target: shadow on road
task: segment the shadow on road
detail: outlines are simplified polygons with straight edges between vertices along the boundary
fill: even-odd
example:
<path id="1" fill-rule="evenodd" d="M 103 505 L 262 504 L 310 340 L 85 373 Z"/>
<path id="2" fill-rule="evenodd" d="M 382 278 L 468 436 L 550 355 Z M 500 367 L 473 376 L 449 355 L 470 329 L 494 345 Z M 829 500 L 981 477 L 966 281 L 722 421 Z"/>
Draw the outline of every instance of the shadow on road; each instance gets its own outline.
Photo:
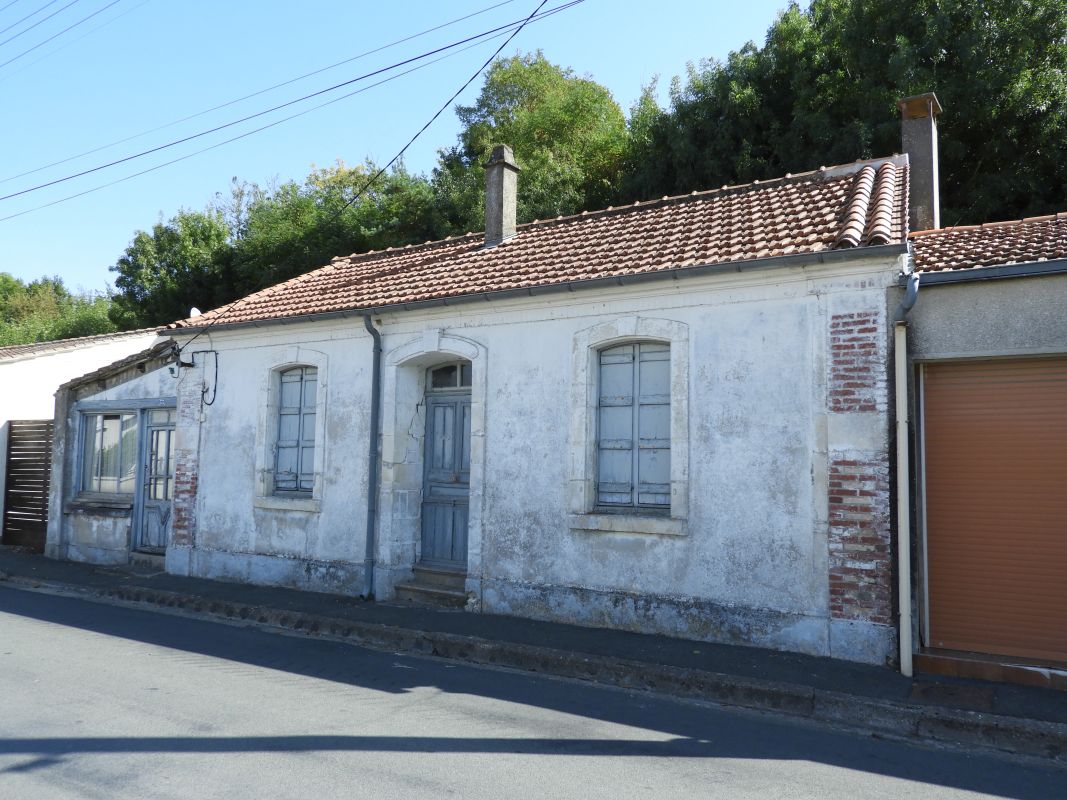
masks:
<path id="1" fill-rule="evenodd" d="M 215 658 L 378 691 L 398 693 L 421 687 L 527 705 L 667 734 L 671 738 L 661 741 L 613 739 L 337 736 L 221 737 L 73 737 L 0 739 L 0 755 L 35 757 L 5 770 L 23 772 L 47 767 L 76 753 L 219 753 L 357 751 L 428 753 L 509 753 L 572 756 L 638 757 L 698 759 L 767 759 L 814 762 L 842 768 L 1022 800 L 1040 800 L 1067 795 L 1067 775 L 1056 769 L 878 740 L 872 737 L 806 726 L 779 717 L 734 712 L 716 707 L 527 674 L 378 652 L 328 640 L 279 635 L 265 631 L 0 587 L 0 612 Z"/>

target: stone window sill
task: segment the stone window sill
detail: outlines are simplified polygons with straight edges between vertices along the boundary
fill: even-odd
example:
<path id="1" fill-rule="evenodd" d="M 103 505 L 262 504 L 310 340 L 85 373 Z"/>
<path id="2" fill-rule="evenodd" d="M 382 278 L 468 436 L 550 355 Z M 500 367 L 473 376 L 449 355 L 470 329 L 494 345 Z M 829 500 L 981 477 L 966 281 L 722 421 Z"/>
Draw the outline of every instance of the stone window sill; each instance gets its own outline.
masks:
<path id="1" fill-rule="evenodd" d="M 64 513 L 75 513 L 92 514 L 104 516 L 118 516 L 127 515 L 132 512 L 133 499 L 126 496 L 90 495 L 86 494 L 75 497 L 66 503 L 63 509 Z"/>
<path id="2" fill-rule="evenodd" d="M 592 514 L 570 514 L 568 519 L 571 530 L 595 533 L 619 533 L 646 534 L 668 536 L 686 536 L 688 532 L 687 520 L 660 516 L 655 516 L 590 513 Z"/>
<path id="3" fill-rule="evenodd" d="M 279 496 L 262 496 L 254 498 L 253 503 L 254 508 L 270 510 L 304 512 L 317 513 L 321 511 L 321 500 L 310 497 L 303 498 L 299 497 L 277 495 Z"/>

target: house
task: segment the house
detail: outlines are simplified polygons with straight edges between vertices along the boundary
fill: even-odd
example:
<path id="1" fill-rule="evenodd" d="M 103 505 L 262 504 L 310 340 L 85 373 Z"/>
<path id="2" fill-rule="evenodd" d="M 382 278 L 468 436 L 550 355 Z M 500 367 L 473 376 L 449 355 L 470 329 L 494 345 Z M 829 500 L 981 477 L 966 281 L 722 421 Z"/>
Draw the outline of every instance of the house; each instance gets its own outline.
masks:
<path id="1" fill-rule="evenodd" d="M 51 431 L 56 390 L 64 382 L 142 349 L 157 337 L 154 330 L 132 331 L 4 347 L 0 347 L 0 542 L 43 549 L 45 537 Z"/>
<path id="2" fill-rule="evenodd" d="M 995 679 L 1003 678 L 1067 688 L 1067 512 L 1067 214 L 1008 222 L 925 231 L 910 235 L 919 295 L 907 318 L 911 418 L 915 421 L 915 474 L 910 489 L 916 525 L 913 567 L 907 571 L 914 584 L 910 615 L 918 650 L 917 663 L 924 670 Z"/>
<path id="3" fill-rule="evenodd" d="M 185 363 L 177 392 L 176 489 L 166 568 L 169 572 L 371 596 L 431 599 L 477 610 L 765 646 L 881 663 L 895 654 L 889 546 L 888 292 L 906 266 L 908 158 L 900 156 L 519 226 L 514 221 L 517 166 L 508 147 L 498 147 L 487 169 L 487 233 L 336 259 L 328 266 L 170 328 Z"/>
<path id="4" fill-rule="evenodd" d="M 172 341 L 164 339 L 137 353 L 65 383 L 56 391 L 53 451 L 46 556 L 102 564 L 129 564 L 132 555 L 160 563 L 170 534 L 174 489 L 176 395 L 179 382 Z"/>
<path id="5" fill-rule="evenodd" d="M 460 606 L 464 609 L 774 648 L 911 668 L 913 626 L 896 624 L 912 616 L 911 523 L 909 472 L 907 332 L 921 345 L 929 290 L 914 304 L 913 255 L 941 234 L 907 235 L 937 225 L 936 98 L 926 95 L 902 101 L 905 154 L 522 225 L 514 224 L 519 167 L 507 146 L 497 146 L 487 167 L 486 231 L 425 244 L 336 258 L 327 266 L 168 328 L 174 351 L 152 351 L 66 387 L 58 418 L 53 506 L 71 512 L 49 527 L 50 555 L 116 562 L 147 549 L 170 573 Z M 167 429 L 167 462 L 147 477 L 93 484 L 108 424 L 129 427 L 131 463 L 150 468 L 152 430 Z M 135 530 L 156 477 L 173 486 L 169 527 L 147 544 Z M 98 520 L 108 502 L 120 513 L 116 523 Z"/>

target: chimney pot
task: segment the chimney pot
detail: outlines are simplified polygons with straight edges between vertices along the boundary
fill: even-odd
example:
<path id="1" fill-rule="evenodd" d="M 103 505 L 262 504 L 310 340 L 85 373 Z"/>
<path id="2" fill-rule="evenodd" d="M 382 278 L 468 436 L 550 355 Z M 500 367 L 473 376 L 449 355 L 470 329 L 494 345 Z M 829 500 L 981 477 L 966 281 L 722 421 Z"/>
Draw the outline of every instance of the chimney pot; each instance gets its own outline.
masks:
<path id="1" fill-rule="evenodd" d="M 912 232 L 940 228 L 937 117 L 943 110 L 934 92 L 927 93 L 905 98 L 898 101 L 902 122 L 902 137 L 903 151 L 909 156 L 909 225 Z"/>
<path id="2" fill-rule="evenodd" d="M 516 235 L 517 181 L 517 175 L 521 169 L 515 161 L 512 149 L 507 145 L 502 144 L 494 146 L 489 160 L 485 165 L 486 175 L 485 224 L 485 247 L 493 247 Z"/>

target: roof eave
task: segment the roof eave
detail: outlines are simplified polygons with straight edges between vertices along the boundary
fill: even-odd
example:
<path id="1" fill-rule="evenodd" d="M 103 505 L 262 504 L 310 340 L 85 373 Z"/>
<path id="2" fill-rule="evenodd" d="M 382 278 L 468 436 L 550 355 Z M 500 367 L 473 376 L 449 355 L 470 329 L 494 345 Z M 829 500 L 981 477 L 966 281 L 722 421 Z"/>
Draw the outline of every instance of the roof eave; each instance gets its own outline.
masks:
<path id="1" fill-rule="evenodd" d="M 1012 264 L 929 271 L 916 270 L 921 285 L 932 285 L 1040 276 L 1067 273 L 1067 258 L 1018 263 Z"/>
<path id="2" fill-rule="evenodd" d="M 800 253 L 749 260 L 704 264 L 619 276 L 613 276 L 470 294 L 412 302 L 263 319 L 229 323 L 221 322 L 162 331 L 161 335 L 176 337 L 201 334 L 213 329 L 222 330 L 292 324 L 432 308 L 453 306 L 482 301 L 491 301 L 580 291 L 607 286 L 620 286 L 701 276 L 791 267 L 801 265 L 831 264 L 836 262 L 893 258 L 908 253 L 907 242 Z"/>

